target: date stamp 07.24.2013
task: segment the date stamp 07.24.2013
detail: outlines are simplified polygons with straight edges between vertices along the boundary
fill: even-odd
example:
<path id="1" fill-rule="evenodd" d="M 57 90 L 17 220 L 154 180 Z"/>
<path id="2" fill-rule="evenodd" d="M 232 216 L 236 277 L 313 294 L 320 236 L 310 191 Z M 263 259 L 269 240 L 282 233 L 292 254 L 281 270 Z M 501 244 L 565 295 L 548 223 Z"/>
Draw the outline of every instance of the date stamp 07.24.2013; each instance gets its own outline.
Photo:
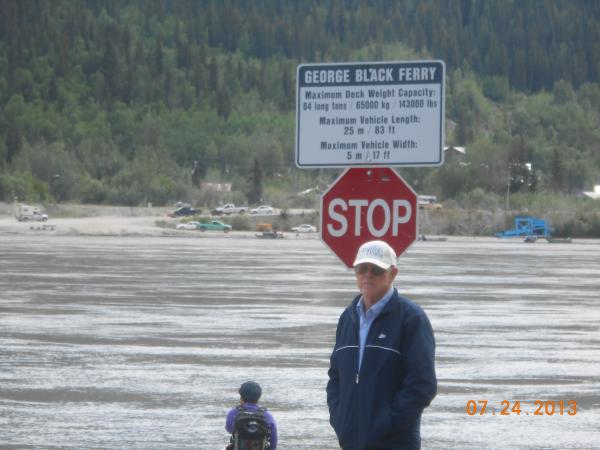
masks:
<path id="1" fill-rule="evenodd" d="M 487 400 L 468 400 L 465 409 L 466 413 L 470 416 L 482 416 L 486 415 L 497 416 L 573 416 L 577 415 L 577 404 L 576 400 L 537 400 L 531 401 L 509 400 L 503 400 L 498 403 L 491 402 Z"/>

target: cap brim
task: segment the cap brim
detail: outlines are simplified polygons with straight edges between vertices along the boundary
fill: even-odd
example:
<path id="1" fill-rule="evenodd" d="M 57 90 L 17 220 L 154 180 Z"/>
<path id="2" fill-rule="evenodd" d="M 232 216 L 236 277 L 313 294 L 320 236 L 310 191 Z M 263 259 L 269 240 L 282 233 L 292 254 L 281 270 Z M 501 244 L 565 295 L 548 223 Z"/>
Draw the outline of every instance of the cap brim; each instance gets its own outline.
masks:
<path id="1" fill-rule="evenodd" d="M 353 264 L 353 267 L 357 266 L 357 265 L 365 263 L 369 263 L 377 266 L 381 268 L 386 270 L 390 268 L 392 264 L 388 264 L 376 259 L 372 258 L 359 258 L 361 259 L 356 259 Z"/>

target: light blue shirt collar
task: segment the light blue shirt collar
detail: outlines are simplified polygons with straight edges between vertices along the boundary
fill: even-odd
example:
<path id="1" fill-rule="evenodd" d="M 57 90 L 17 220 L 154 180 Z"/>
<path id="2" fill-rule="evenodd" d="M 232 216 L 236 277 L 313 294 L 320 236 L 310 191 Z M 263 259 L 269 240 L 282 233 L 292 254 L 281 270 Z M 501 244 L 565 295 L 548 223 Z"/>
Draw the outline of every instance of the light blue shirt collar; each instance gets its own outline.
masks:
<path id="1" fill-rule="evenodd" d="M 373 319 L 377 317 L 381 312 L 387 304 L 391 298 L 394 292 L 394 288 L 392 285 L 387 292 L 382 298 L 369 308 L 369 315 L 374 317 Z M 367 314 L 364 309 L 364 304 L 363 297 L 361 296 L 356 306 L 359 317 L 364 318 Z"/>

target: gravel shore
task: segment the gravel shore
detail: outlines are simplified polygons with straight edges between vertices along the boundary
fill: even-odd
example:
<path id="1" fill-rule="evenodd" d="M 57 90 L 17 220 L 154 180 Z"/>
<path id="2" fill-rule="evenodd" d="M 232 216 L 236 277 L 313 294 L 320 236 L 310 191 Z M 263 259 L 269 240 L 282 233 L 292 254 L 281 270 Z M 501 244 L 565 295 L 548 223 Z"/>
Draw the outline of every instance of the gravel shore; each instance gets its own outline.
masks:
<path id="1" fill-rule="evenodd" d="M 257 231 L 234 231 L 226 233 L 215 231 L 202 232 L 193 230 L 176 230 L 175 225 L 180 223 L 180 219 L 172 219 L 165 216 L 103 216 L 72 218 L 51 218 L 46 222 L 18 222 L 14 217 L 4 215 L 0 217 L 0 235 L 19 234 L 53 235 L 108 236 L 180 236 L 204 238 L 217 237 L 238 237 L 256 238 Z M 318 239 L 318 233 L 298 234 L 291 232 L 284 232 L 284 238 L 305 239 Z"/>

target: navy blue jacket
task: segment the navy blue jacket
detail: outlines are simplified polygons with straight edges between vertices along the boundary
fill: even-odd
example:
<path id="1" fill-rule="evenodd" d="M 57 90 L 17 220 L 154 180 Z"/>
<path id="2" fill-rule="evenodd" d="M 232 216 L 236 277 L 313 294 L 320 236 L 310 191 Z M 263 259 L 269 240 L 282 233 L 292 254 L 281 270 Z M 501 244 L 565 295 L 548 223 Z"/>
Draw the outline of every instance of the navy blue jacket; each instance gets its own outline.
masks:
<path id="1" fill-rule="evenodd" d="M 436 395 L 437 383 L 435 372 L 435 343 L 432 327 L 424 311 L 416 304 L 403 297 L 394 289 L 393 296 L 372 324 L 367 339 L 360 372 L 358 372 L 359 337 L 359 319 L 355 308 L 361 296 L 356 297 L 352 303 L 342 314 L 338 323 L 335 346 L 331 355 L 327 396 L 330 415 L 330 422 L 338 437 L 340 445 L 344 450 L 399 450 L 420 448 L 420 420 L 422 412 Z"/>

